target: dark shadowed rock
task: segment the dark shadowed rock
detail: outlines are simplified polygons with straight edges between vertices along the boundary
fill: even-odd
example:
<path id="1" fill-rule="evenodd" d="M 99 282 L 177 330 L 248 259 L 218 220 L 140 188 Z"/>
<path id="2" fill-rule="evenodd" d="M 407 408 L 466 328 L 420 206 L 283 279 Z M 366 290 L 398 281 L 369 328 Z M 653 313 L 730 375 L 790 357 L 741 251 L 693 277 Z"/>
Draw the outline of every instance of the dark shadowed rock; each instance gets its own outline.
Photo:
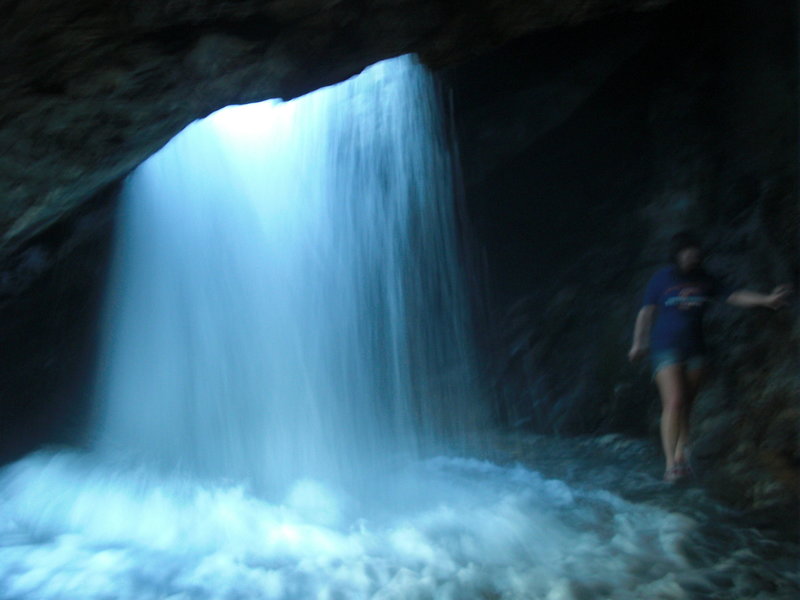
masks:
<path id="1" fill-rule="evenodd" d="M 45 444 L 64 443 L 79 443 L 91 418 L 90 409 L 101 298 L 110 254 L 116 192 L 118 188 L 112 186 L 86 202 L 68 218 L 33 238 L 25 250 L 8 260 L 0 274 L 0 373 L 0 463 L 12 460 Z"/>

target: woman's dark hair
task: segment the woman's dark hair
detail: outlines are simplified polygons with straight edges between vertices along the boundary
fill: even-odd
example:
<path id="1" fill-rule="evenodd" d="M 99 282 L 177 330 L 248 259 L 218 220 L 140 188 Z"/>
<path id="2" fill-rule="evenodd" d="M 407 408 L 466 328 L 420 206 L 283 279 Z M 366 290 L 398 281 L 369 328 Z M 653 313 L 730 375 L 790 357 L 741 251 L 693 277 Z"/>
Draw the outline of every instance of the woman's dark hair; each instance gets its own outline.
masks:
<path id="1" fill-rule="evenodd" d="M 681 231 L 672 236 L 669 249 L 669 257 L 670 261 L 677 264 L 677 255 L 683 250 L 687 248 L 696 248 L 702 251 L 702 245 L 698 237 L 690 231 Z"/>

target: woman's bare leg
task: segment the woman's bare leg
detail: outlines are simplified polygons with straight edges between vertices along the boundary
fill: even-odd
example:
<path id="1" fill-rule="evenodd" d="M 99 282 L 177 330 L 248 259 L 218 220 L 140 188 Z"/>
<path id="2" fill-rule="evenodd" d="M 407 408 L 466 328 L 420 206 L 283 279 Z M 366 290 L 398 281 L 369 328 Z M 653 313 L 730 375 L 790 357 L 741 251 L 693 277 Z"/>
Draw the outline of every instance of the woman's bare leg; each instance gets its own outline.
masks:
<path id="1" fill-rule="evenodd" d="M 685 449 L 689 445 L 690 421 L 690 415 L 692 406 L 702 384 L 706 373 L 704 368 L 700 367 L 686 372 L 686 393 L 683 410 L 681 411 L 680 428 L 676 447 L 675 458 L 676 463 L 686 462 Z"/>
<path id="2" fill-rule="evenodd" d="M 662 412 L 660 426 L 661 440 L 664 453 L 667 472 L 676 465 L 676 452 L 681 432 L 681 426 L 687 393 L 687 387 L 683 364 L 673 364 L 664 367 L 657 372 L 655 377 L 662 404 Z"/>

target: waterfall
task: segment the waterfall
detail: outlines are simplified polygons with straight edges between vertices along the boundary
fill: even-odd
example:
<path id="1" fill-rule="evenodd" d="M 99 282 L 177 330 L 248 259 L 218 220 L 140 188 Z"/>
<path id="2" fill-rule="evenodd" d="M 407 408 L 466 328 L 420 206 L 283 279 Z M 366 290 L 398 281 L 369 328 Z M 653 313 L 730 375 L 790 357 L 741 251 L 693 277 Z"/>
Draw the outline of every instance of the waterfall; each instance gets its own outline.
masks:
<path id="1" fill-rule="evenodd" d="M 97 447 L 101 451 L 207 478 L 248 481 L 261 490 L 280 490 L 301 477 L 358 487 L 399 462 L 457 443 L 481 416 L 468 319 L 455 238 L 453 168 L 432 78 L 408 56 L 377 64 L 347 82 L 283 103 L 273 101 L 227 108 L 191 125 L 133 173 L 125 185 L 105 328 L 106 334 L 98 384 Z"/>

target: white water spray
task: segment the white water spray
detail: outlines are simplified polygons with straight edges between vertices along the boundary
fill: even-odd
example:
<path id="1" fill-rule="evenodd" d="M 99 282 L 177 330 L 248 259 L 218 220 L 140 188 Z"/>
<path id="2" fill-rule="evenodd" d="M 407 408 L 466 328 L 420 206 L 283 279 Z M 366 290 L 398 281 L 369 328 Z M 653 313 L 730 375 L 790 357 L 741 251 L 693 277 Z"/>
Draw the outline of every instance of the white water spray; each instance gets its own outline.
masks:
<path id="1" fill-rule="evenodd" d="M 407 57 L 372 66 L 355 79 L 288 103 L 269 102 L 226 109 L 192 125 L 137 170 L 126 187 L 99 392 L 103 410 L 98 427 L 101 449 L 134 454 L 137 459 L 207 477 L 247 480 L 260 488 L 280 489 L 302 477 L 359 486 L 401 457 L 417 456 L 445 438 L 449 442 L 478 415 L 466 310 L 454 241 L 452 167 L 440 124 L 432 82 L 424 70 Z"/>

